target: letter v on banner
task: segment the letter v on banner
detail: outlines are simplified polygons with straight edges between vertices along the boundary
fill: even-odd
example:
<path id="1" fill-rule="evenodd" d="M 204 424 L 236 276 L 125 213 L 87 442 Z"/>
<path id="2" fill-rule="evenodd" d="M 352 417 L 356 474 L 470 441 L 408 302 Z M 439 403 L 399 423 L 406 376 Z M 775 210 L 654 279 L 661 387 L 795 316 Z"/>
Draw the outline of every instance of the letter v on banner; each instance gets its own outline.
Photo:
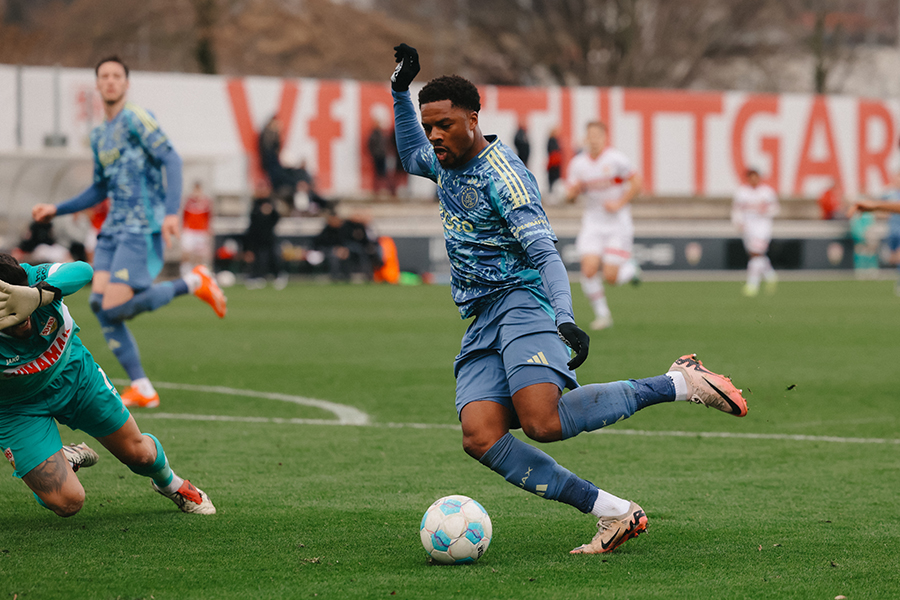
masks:
<path id="1" fill-rule="evenodd" d="M 229 99 L 242 145 L 248 158 L 249 178 L 253 186 L 262 181 L 266 181 L 266 176 L 262 170 L 259 152 L 259 132 L 254 125 L 243 79 L 229 79 L 227 83 L 227 90 Z M 298 93 L 297 85 L 290 81 L 284 80 L 282 84 L 281 96 L 278 109 L 276 113 L 283 124 L 282 135 L 283 140 L 288 138 Z"/>

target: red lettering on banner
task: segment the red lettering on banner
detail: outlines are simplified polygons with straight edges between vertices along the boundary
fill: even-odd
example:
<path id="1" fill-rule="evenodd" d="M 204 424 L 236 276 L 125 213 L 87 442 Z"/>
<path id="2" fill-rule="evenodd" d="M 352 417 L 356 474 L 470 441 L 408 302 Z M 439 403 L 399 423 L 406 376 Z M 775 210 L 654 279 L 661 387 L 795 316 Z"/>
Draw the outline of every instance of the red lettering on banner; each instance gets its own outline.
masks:
<path id="1" fill-rule="evenodd" d="M 268 179 L 262 170 L 259 152 L 259 132 L 254 125 L 243 79 L 229 79 L 226 85 L 229 98 L 241 142 L 249 162 L 249 176 L 253 185 Z M 289 81 L 283 81 L 282 92 L 277 114 L 283 125 L 282 132 L 282 140 L 287 140 L 292 120 L 298 92 L 297 84 Z"/>
<path id="2" fill-rule="evenodd" d="M 392 112 L 393 99 L 390 93 L 389 84 L 361 83 L 359 85 L 359 114 L 360 144 L 359 148 L 360 156 L 360 178 L 361 188 L 367 190 L 373 189 L 374 183 L 374 168 L 368 148 L 368 137 L 374 128 L 375 120 L 373 113 L 374 107 L 381 103 L 387 108 L 386 121 L 383 125 L 387 128 L 392 122 Z M 403 170 L 398 158 L 396 169 Z M 389 134 L 393 136 L 393 130 L 391 126 Z"/>
<path id="3" fill-rule="evenodd" d="M 332 141 L 341 137 L 342 131 L 342 123 L 331 116 L 331 109 L 334 103 L 341 99 L 341 83 L 336 81 L 320 81 L 319 86 L 317 104 L 318 114 L 314 116 L 309 125 L 310 136 L 317 141 L 318 154 L 316 180 L 319 187 L 325 190 L 329 190 L 333 187 L 332 174 Z"/>
<path id="4" fill-rule="evenodd" d="M 817 176 L 829 176 L 834 178 L 840 187 L 844 188 L 841 174 L 836 147 L 826 103 L 824 96 L 816 96 L 813 102 L 804 137 L 793 189 L 794 195 L 801 195 L 803 191 L 803 184 L 807 178 Z M 820 160 L 813 159 L 810 154 L 814 132 L 821 127 L 825 137 L 827 152 L 827 157 Z"/>
<path id="5" fill-rule="evenodd" d="M 608 88 L 604 88 L 599 90 L 599 109 L 600 121 L 605 124 L 607 131 L 607 137 L 609 145 L 615 145 L 612 128 L 611 117 L 610 96 L 610 92 Z"/>
<path id="6" fill-rule="evenodd" d="M 722 113 L 722 93 L 697 93 L 653 91 L 626 89 L 624 93 L 624 110 L 640 113 L 642 126 L 642 165 L 640 170 L 643 178 L 645 191 L 651 194 L 654 190 L 653 167 L 654 148 L 653 143 L 653 118 L 658 113 L 668 113 L 689 114 L 694 117 L 694 193 L 702 193 L 705 189 L 705 120 L 708 115 Z"/>
<path id="7" fill-rule="evenodd" d="M 868 181 L 867 174 L 871 168 L 875 168 L 881 176 L 881 181 L 884 185 L 889 181 L 888 160 L 893 148 L 894 132 L 893 120 L 887 107 L 881 102 L 865 100 L 860 100 L 858 104 L 858 122 L 857 126 L 858 140 L 858 182 L 859 190 L 864 193 L 868 191 Z M 869 135 L 868 128 L 870 121 L 879 121 L 883 122 L 884 132 L 884 142 L 881 148 L 875 149 L 869 149 Z"/>
<path id="8" fill-rule="evenodd" d="M 778 115 L 779 109 L 778 96 L 749 96 L 738 112 L 734 120 L 732 132 L 732 159 L 736 178 L 741 181 L 748 166 L 744 153 L 744 141 L 746 129 L 752 117 L 760 113 Z M 760 137 L 760 150 L 771 159 L 769 168 L 763 181 L 775 189 L 779 191 L 780 163 L 780 142 L 778 137 L 770 136 Z M 754 168 L 762 168 L 755 165 Z"/>

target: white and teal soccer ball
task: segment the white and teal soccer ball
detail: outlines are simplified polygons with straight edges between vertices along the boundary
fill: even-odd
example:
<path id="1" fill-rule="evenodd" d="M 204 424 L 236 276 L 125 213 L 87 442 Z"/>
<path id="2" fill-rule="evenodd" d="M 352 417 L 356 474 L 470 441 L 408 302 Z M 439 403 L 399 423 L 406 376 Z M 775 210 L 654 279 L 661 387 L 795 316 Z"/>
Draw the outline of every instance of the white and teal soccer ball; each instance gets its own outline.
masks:
<path id="1" fill-rule="evenodd" d="M 425 550 L 434 561 L 443 564 L 459 564 L 472 563 L 479 559 L 487 549 L 492 539 L 492 524 L 489 516 L 481 504 L 467 496 L 459 495 L 452 495 L 438 499 L 426 511 L 420 523 L 420 537 Z"/>

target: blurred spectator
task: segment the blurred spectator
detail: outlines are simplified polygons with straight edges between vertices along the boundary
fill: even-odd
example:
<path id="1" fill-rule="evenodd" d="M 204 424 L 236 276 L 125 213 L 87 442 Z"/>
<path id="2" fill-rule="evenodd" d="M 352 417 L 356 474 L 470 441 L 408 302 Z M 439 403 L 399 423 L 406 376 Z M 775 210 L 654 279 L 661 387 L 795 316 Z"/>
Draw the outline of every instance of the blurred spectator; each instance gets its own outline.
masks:
<path id="1" fill-rule="evenodd" d="M 822 220 L 833 220 L 843 217 L 844 213 L 843 208 L 844 200 L 841 188 L 836 180 L 832 180 L 832 184 L 822 194 L 817 201 L 820 208 L 821 216 Z"/>
<path id="2" fill-rule="evenodd" d="M 348 281 L 354 273 L 361 274 L 365 280 L 372 280 L 374 270 L 381 266 L 381 248 L 377 240 L 369 231 L 370 217 L 365 213 L 358 213 L 345 220 L 340 217 L 333 209 L 325 213 L 326 222 L 324 228 L 311 242 L 313 251 L 322 253 L 327 261 L 331 278 L 336 281 Z"/>
<path id="3" fill-rule="evenodd" d="M 551 132 L 547 144 L 547 169 L 549 188 L 552 189 L 561 176 L 562 158 L 562 150 L 558 139 L 559 133 L 558 128 L 554 128 Z"/>
<path id="4" fill-rule="evenodd" d="M 283 290 L 287 283 L 287 274 L 283 271 L 280 253 L 275 232 L 275 228 L 281 217 L 269 187 L 261 183 L 255 191 L 250 213 L 249 224 L 244 236 L 244 260 L 250 264 L 250 272 L 246 284 L 248 289 L 260 289 L 265 287 L 268 274 L 275 276 L 274 288 Z"/>
<path id="5" fill-rule="evenodd" d="M 31 264 L 66 262 L 71 262 L 73 258 L 68 248 L 58 243 L 54 234 L 52 223 L 39 223 L 34 221 L 30 224 L 28 232 L 24 234 L 19 244 L 11 253 L 17 260 Z"/>
<path id="6" fill-rule="evenodd" d="M 393 180 L 392 184 L 395 194 L 406 186 L 408 181 L 408 175 L 400 163 L 396 141 L 395 132 L 392 128 L 388 133 L 387 137 L 389 146 L 388 163 L 388 171 L 392 174 Z"/>
<path id="7" fill-rule="evenodd" d="M 374 178 L 373 183 L 373 191 L 377 194 L 387 191 L 391 196 L 395 196 L 395 181 L 392 171 L 392 166 L 388 162 L 392 148 L 391 138 L 393 133 L 386 131 L 381 120 L 377 120 L 367 140 L 367 148 L 372 161 Z"/>
<path id="8" fill-rule="evenodd" d="M 302 164 L 295 168 L 284 166 L 281 160 L 283 124 L 277 115 L 273 115 L 263 129 L 259 137 L 259 148 L 261 165 L 269 180 L 271 187 L 271 196 L 287 205 L 292 210 L 294 206 L 294 197 L 297 192 L 299 183 L 306 182 L 312 188 L 312 179 L 308 172 Z"/>
<path id="9" fill-rule="evenodd" d="M 182 253 L 180 269 L 182 277 L 188 274 L 195 266 L 200 265 L 210 266 L 211 261 L 212 243 L 211 236 L 212 200 L 203 190 L 201 181 L 195 181 L 192 192 L 185 201 L 183 209 L 183 229 L 181 239 L 181 247 Z"/>
<path id="10" fill-rule="evenodd" d="M 300 166 L 295 170 L 297 177 L 295 196 L 291 206 L 296 211 L 315 215 L 331 209 L 335 203 L 325 198 L 319 194 L 316 188 L 314 179 L 305 166 L 305 162 L 301 162 Z"/>
<path id="11" fill-rule="evenodd" d="M 524 121 L 519 121 L 518 128 L 515 134 L 514 140 L 514 144 L 517 154 L 524 164 L 527 166 L 530 155 L 530 143 L 528 137 L 527 128 Z"/>

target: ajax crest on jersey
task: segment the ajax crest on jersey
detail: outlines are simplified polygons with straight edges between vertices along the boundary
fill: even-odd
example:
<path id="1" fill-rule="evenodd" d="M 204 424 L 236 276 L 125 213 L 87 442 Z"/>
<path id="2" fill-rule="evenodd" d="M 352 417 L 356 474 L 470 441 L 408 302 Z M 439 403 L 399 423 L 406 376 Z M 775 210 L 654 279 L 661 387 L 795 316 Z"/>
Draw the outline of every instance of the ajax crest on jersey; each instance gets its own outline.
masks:
<path id="1" fill-rule="evenodd" d="M 443 564 L 461 564 L 472 563 L 479 559 L 487 549 L 492 538 L 492 525 L 490 517 L 480 503 L 466 496 L 460 495 L 452 495 L 438 499 L 426 511 L 420 523 L 420 536 L 423 546 L 433 561 Z"/>
<path id="2" fill-rule="evenodd" d="M 479 199 L 477 190 L 472 187 L 464 187 L 461 192 L 460 195 L 462 205 L 467 209 L 473 209 L 477 204 Z"/>

